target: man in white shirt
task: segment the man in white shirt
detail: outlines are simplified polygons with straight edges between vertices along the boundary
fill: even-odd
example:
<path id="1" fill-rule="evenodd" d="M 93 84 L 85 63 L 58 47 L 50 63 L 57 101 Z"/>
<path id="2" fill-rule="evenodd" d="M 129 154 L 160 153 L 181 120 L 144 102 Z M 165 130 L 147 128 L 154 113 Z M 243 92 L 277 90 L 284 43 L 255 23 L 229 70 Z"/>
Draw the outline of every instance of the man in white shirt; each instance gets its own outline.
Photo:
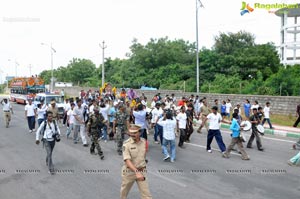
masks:
<path id="1" fill-rule="evenodd" d="M 138 109 L 133 111 L 133 115 L 135 119 L 135 124 L 141 126 L 141 131 L 140 129 L 141 135 L 142 136 L 139 136 L 147 140 L 146 123 L 146 112 L 143 108 L 143 105 L 141 104 L 139 104 L 137 108 Z"/>
<path id="2" fill-rule="evenodd" d="M 158 101 L 155 105 L 155 108 L 151 111 L 152 115 L 151 124 L 152 129 L 154 126 L 154 141 L 157 145 L 158 143 L 159 145 L 158 138 L 160 132 L 159 125 L 157 123 L 159 119 L 163 114 L 163 110 L 161 108 L 160 110 L 160 105 L 161 105 Z M 160 140 L 161 142 L 162 144 L 162 140 Z"/>
<path id="3" fill-rule="evenodd" d="M 64 94 L 64 89 L 62 89 L 60 94 L 61 94 L 62 99 L 64 102 L 65 92 Z"/>
<path id="4" fill-rule="evenodd" d="M 197 94 L 195 100 L 194 104 L 195 112 L 197 116 L 200 114 L 200 100 L 198 95 Z"/>
<path id="5" fill-rule="evenodd" d="M 108 112 L 110 108 L 109 104 L 107 103 L 109 102 L 104 103 L 104 102 L 100 104 L 100 112 L 104 118 L 105 120 L 104 119 L 104 124 L 105 124 L 102 129 L 102 140 L 103 138 L 104 142 L 107 142 L 107 138 L 108 139 L 107 137 L 108 125 L 109 125 L 108 123 L 109 121 L 108 116 Z"/>
<path id="6" fill-rule="evenodd" d="M 51 173 L 53 176 L 54 172 L 55 174 L 54 167 L 52 160 L 52 155 L 55 144 L 56 141 L 60 142 L 60 138 L 58 138 L 59 136 L 56 137 L 59 139 L 55 139 L 55 136 L 56 135 L 60 135 L 60 131 L 58 126 L 55 121 L 56 120 L 52 120 L 52 116 L 53 116 L 52 112 L 47 112 L 46 115 L 47 120 L 42 123 L 38 129 L 36 133 L 36 143 L 37 145 L 40 143 L 39 138 L 40 135 L 42 135 L 42 140 L 47 153 L 46 162 L 47 167 L 48 165 L 49 173 Z"/>
<path id="7" fill-rule="evenodd" d="M 177 133 L 179 130 L 180 134 L 178 146 L 182 148 L 184 148 L 184 146 L 183 145 L 186 138 L 186 129 L 187 119 L 186 110 L 185 106 L 182 106 L 180 109 L 181 112 L 176 116 L 177 124 Z"/>
<path id="8" fill-rule="evenodd" d="M 74 144 L 77 144 L 78 140 L 78 132 L 80 132 L 80 134 L 83 144 L 84 147 L 88 147 L 86 136 L 85 128 L 84 113 L 84 106 L 83 108 L 81 99 L 78 99 L 77 102 L 77 107 L 74 108 L 73 114 L 75 118 L 74 123 L 75 127 L 74 134 Z"/>
<path id="9" fill-rule="evenodd" d="M 66 135 L 68 140 L 70 134 L 74 131 L 74 127 L 75 119 L 73 111 L 74 111 L 75 105 L 74 103 L 71 103 L 71 108 L 67 113 L 67 131 Z"/>
<path id="10" fill-rule="evenodd" d="M 232 107 L 232 105 L 229 98 L 228 100 L 227 98 L 226 107 L 226 114 L 228 118 L 229 119 L 230 119 L 230 115 Z"/>
<path id="11" fill-rule="evenodd" d="M 41 124 L 45 119 L 45 115 L 48 108 L 44 103 L 43 99 L 37 106 L 36 113 L 37 111 L 37 113 L 38 126 L 42 125 Z"/>
<path id="12" fill-rule="evenodd" d="M 95 100 L 96 99 L 92 100 L 92 104 L 89 108 L 89 113 L 90 115 L 94 113 L 94 108 L 99 106 L 96 104 L 99 103 Z"/>
<path id="13" fill-rule="evenodd" d="M 270 119 L 270 102 L 266 102 L 266 105 L 263 110 L 264 116 L 264 118 L 262 122 L 262 124 L 263 126 L 266 121 L 267 121 L 269 125 L 270 129 L 273 129 Z"/>
<path id="14" fill-rule="evenodd" d="M 174 162 L 176 158 L 176 146 L 175 142 L 176 142 L 175 130 L 176 126 L 176 122 L 175 117 L 174 119 L 171 111 L 167 111 L 164 115 L 164 118 L 161 118 L 157 123 L 163 127 L 163 145 L 162 143 L 163 154 L 165 155 L 164 159 L 165 161 L 169 159 L 170 159 L 171 162 Z M 170 155 L 167 148 L 167 147 L 169 144 L 170 146 Z"/>
<path id="15" fill-rule="evenodd" d="M 64 105 L 64 115 L 63 122 L 63 126 L 65 126 L 67 121 L 67 114 L 70 109 L 71 109 L 71 105 L 70 104 L 69 99 L 66 99 Z"/>
<path id="16" fill-rule="evenodd" d="M 144 97 L 143 98 L 141 102 L 141 104 L 142 104 L 147 107 L 147 97 L 146 96 Z"/>
<path id="17" fill-rule="evenodd" d="M 218 108 L 219 107 L 213 106 L 212 109 L 212 113 L 208 114 L 208 115 L 204 120 L 201 125 L 203 127 L 206 121 L 209 120 L 209 129 L 207 137 L 207 148 L 206 146 L 207 152 L 211 153 L 212 152 L 211 147 L 211 143 L 214 137 L 216 137 L 215 138 L 220 149 L 223 154 L 226 150 L 226 147 L 222 139 L 222 134 L 221 136 L 220 128 L 221 122 L 227 123 L 230 124 L 231 122 L 223 120 L 221 115 L 217 112 Z"/>
<path id="18" fill-rule="evenodd" d="M 25 118 L 26 118 L 28 122 L 29 131 L 31 134 L 34 130 L 35 132 L 35 121 L 36 111 L 35 106 L 36 105 L 32 104 L 32 99 L 30 99 L 32 98 L 28 99 L 28 103 L 25 107 Z"/>
<path id="19" fill-rule="evenodd" d="M 8 128 L 9 124 L 9 123 L 11 120 L 11 114 L 13 114 L 13 110 L 11 105 L 5 97 L 0 103 L 2 104 L 3 108 L 4 115 L 6 128 Z"/>
<path id="20" fill-rule="evenodd" d="M 251 109 L 253 115 L 253 109 L 258 109 L 259 107 L 258 101 L 256 99 L 253 104 L 252 106 L 251 104 Z"/>

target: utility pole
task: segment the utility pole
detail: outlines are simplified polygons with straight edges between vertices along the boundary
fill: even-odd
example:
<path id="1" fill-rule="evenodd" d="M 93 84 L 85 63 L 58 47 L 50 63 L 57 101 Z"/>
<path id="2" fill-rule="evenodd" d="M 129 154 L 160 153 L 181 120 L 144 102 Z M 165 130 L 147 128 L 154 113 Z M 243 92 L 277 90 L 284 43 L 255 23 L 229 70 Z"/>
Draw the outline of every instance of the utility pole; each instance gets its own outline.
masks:
<path id="1" fill-rule="evenodd" d="M 199 93 L 199 72 L 200 68 L 199 63 L 199 50 L 198 33 L 198 9 L 202 7 L 202 8 L 204 7 L 201 1 L 202 0 L 196 0 L 196 66 L 197 82 L 196 80 L 197 84 L 196 86 L 197 88 L 197 93 Z"/>
<path id="2" fill-rule="evenodd" d="M 104 51 L 106 47 L 107 49 L 107 46 L 105 46 L 105 41 L 103 41 L 101 46 L 101 44 L 98 45 L 102 48 L 102 88 L 104 86 L 105 80 L 105 74 L 104 59 Z"/>

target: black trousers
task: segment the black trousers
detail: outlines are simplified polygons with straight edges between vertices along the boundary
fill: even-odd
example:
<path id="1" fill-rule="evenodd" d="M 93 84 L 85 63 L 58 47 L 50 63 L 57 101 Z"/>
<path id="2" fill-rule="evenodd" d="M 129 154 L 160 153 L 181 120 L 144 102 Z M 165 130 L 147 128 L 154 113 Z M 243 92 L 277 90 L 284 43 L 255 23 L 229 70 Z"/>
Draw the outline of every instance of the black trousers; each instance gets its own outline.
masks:
<path id="1" fill-rule="evenodd" d="M 180 129 L 180 134 L 178 146 L 183 146 L 183 144 L 186 139 L 186 129 Z"/>
<path id="2" fill-rule="evenodd" d="M 296 121 L 293 126 L 296 127 L 297 127 L 300 121 L 300 115 L 299 115 Z"/>
<path id="3" fill-rule="evenodd" d="M 140 137 L 145 138 L 143 139 L 147 140 L 147 133 L 146 129 L 141 129 L 140 132 Z"/>

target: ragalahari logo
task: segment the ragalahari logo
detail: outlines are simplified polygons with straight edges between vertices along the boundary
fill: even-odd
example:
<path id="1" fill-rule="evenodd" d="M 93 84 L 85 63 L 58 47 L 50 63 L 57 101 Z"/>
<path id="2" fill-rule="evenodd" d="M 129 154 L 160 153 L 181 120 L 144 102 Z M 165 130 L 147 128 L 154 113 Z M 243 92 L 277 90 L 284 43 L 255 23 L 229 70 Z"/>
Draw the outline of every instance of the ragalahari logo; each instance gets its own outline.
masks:
<path id="1" fill-rule="evenodd" d="M 253 12 L 255 10 L 249 6 L 250 5 L 245 2 L 242 2 L 242 6 L 241 10 L 243 11 L 240 12 L 241 16 L 242 16 L 247 13 Z"/>

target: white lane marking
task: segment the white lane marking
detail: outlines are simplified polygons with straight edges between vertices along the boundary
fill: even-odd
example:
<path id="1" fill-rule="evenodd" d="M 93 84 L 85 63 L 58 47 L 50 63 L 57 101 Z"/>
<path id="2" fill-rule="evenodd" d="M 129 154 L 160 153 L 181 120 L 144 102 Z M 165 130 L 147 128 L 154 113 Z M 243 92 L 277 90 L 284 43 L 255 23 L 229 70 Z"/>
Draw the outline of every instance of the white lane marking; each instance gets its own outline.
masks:
<path id="1" fill-rule="evenodd" d="M 176 181 L 166 177 L 158 174 L 154 172 L 148 171 L 146 172 L 149 173 L 153 175 L 155 175 L 155 176 L 167 181 L 177 185 L 185 188 L 186 186 L 187 188 L 187 185 Z"/>
<path id="2" fill-rule="evenodd" d="M 261 138 L 266 139 L 277 141 L 286 142 L 291 143 L 295 143 L 295 141 L 285 140 L 277 138 L 273 138 L 262 136 L 260 136 Z M 222 132 L 230 133 L 232 132 L 224 130 Z M 247 134 L 247 136 L 246 134 L 247 138 L 248 138 L 251 136 Z"/>
<path id="3" fill-rule="evenodd" d="M 191 145 L 197 147 L 206 149 L 206 146 L 196 144 L 190 143 L 186 143 L 184 144 Z M 241 156 L 241 154 L 235 152 L 231 152 L 230 154 L 237 155 L 237 156 Z M 215 148 L 210 148 L 214 151 L 219 151 L 220 153 L 220 150 Z"/>

